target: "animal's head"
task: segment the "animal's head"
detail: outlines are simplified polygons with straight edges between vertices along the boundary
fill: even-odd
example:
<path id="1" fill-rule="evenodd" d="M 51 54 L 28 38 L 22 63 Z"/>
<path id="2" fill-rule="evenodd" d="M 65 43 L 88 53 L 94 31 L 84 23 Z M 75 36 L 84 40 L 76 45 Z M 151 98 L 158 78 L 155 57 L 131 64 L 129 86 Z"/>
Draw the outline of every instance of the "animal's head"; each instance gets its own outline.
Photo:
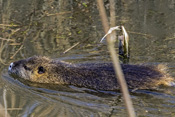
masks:
<path id="1" fill-rule="evenodd" d="M 21 78 L 34 82 L 44 83 L 48 83 L 48 82 L 50 83 L 53 77 L 51 75 L 55 66 L 55 63 L 51 59 L 44 57 L 36 56 L 32 56 L 34 57 L 31 57 L 27 59 L 17 61 L 10 64 L 8 71 L 10 75 L 14 76 L 14 75 Z"/>

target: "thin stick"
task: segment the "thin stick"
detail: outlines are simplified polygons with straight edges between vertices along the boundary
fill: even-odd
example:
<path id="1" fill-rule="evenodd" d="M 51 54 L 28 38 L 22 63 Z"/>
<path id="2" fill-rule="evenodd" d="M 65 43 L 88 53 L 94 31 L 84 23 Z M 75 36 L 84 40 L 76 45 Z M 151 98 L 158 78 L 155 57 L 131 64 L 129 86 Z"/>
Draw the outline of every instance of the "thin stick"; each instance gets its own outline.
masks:
<path id="1" fill-rule="evenodd" d="M 170 40 L 175 39 L 175 37 L 170 37 L 172 38 L 167 38 L 164 40 Z"/>
<path id="2" fill-rule="evenodd" d="M 0 40 L 7 41 L 14 41 L 16 40 L 10 39 L 8 39 L 0 37 Z"/>
<path id="3" fill-rule="evenodd" d="M 18 110 L 22 110 L 22 108 L 9 108 L 5 109 L 0 109 L 1 110 L 13 110 L 11 111 Z"/>
<path id="4" fill-rule="evenodd" d="M 65 54 L 66 53 L 81 43 L 85 42 L 90 39 L 88 38 L 86 38 L 86 39 L 80 42 L 78 42 L 69 48 L 67 49 L 62 53 L 60 54 Z"/>
<path id="5" fill-rule="evenodd" d="M 15 58 L 13 57 L 17 55 L 16 54 L 23 48 L 23 45 L 21 45 L 21 47 L 15 52 L 13 56 L 10 57 L 10 59 L 11 59 Z"/>
<path id="6" fill-rule="evenodd" d="M 10 24 L 12 25 L 8 24 L 0 24 L 0 26 L 11 27 L 15 27 L 20 26 L 18 25 Z"/>
<path id="7" fill-rule="evenodd" d="M 5 109 L 2 105 L 1 103 L 0 105 L 0 117 L 10 117 L 9 113 L 6 114 L 8 115 L 5 115 L 5 111 L 4 113 Z M 8 109 L 7 108 L 7 110 L 8 110 Z"/>
<path id="8" fill-rule="evenodd" d="M 142 33 L 130 31 L 127 31 L 128 33 L 140 35 L 148 37 L 154 37 L 151 35 Z"/>
<path id="9" fill-rule="evenodd" d="M 101 19 L 103 27 L 105 34 L 108 32 L 109 28 L 108 19 L 107 18 L 106 11 L 104 7 L 104 3 L 103 0 L 97 0 L 98 7 L 100 16 L 101 16 Z"/>
<path id="10" fill-rule="evenodd" d="M 121 89 L 124 99 L 125 104 L 128 112 L 128 114 L 130 117 L 134 117 L 136 116 L 135 113 L 132 103 L 132 101 L 131 101 L 128 89 L 126 82 L 124 78 L 123 71 L 122 73 L 121 67 L 119 63 L 118 57 L 114 47 L 114 41 L 111 40 L 113 40 L 115 36 L 114 33 L 113 33 L 108 36 L 107 35 L 108 48 L 110 52 L 110 53 L 113 63 L 116 75 L 117 75 L 118 80 L 121 87 Z M 99 10 L 102 21 L 103 26 L 105 33 L 107 33 L 109 29 L 108 19 L 107 18 L 104 6 L 103 0 L 97 0 Z M 115 5 L 115 0 L 110 0 L 110 4 L 111 6 L 110 8 L 116 7 L 111 5 Z M 113 21 L 111 24 L 115 25 L 115 21 L 114 20 L 110 20 Z M 111 15 L 116 15 L 113 13 L 111 13 Z M 111 18 L 116 18 L 112 16 L 111 16 Z M 115 11 L 116 10 L 112 11 L 115 12 Z"/>
<path id="11" fill-rule="evenodd" d="M 48 16 L 53 16 L 58 15 L 62 15 L 67 14 L 72 12 L 70 11 L 65 11 L 67 12 L 62 12 L 53 14 L 45 13 L 47 17 Z"/>
<path id="12" fill-rule="evenodd" d="M 75 47 L 81 43 L 79 42 L 78 42 L 63 52 L 64 55 L 66 53 Z"/>
<path id="13" fill-rule="evenodd" d="M 7 107 L 6 94 L 6 89 L 3 90 L 3 95 L 4 105 L 5 109 L 4 107 L 5 114 L 5 117 L 7 117 L 8 116 Z"/>
<path id="14" fill-rule="evenodd" d="M 110 52 L 110 53 L 113 63 L 115 70 L 115 72 L 117 76 L 119 83 L 121 87 L 122 95 L 123 93 L 124 100 L 128 113 L 129 117 L 135 117 L 135 113 L 132 103 L 129 93 L 128 88 L 126 82 L 124 78 L 124 73 L 123 75 L 121 67 L 119 63 L 118 56 L 116 56 L 117 54 L 114 47 L 114 44 L 110 42 L 107 43 L 110 43 L 108 47 L 108 48 Z M 113 38 L 112 33 L 110 36 L 111 40 Z"/>

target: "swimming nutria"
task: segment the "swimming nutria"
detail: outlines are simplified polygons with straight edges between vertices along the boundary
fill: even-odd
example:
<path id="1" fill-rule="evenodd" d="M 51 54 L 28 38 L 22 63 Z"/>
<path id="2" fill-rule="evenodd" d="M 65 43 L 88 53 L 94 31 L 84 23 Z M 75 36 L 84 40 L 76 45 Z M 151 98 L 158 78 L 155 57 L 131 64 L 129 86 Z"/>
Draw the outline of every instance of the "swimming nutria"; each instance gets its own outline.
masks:
<path id="1" fill-rule="evenodd" d="M 77 64 L 72 64 L 65 62 L 57 60 L 50 59 L 46 57 L 36 56 L 34 56 L 27 59 L 21 60 L 10 64 L 9 69 L 9 74 L 13 76 L 14 75 L 18 76 L 19 77 L 33 82 L 44 83 L 57 84 L 61 84 L 74 85 L 74 86 L 90 88 L 98 90 L 117 90 L 120 88 L 117 82 L 114 71 L 112 63 L 91 63 Z M 153 66 L 136 65 L 132 65 L 122 64 L 122 68 L 129 88 L 133 89 L 137 88 L 138 89 L 153 89 L 161 85 L 169 86 L 173 85 L 173 78 L 171 77 L 166 73 L 163 65 Z"/>

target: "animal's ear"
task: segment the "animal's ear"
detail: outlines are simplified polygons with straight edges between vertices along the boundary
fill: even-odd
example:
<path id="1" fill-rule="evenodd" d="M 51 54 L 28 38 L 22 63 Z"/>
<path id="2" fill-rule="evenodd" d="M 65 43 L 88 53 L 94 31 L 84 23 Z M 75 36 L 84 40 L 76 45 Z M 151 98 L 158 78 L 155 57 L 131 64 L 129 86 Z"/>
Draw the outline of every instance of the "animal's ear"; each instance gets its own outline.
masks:
<path id="1" fill-rule="evenodd" d="M 45 70 L 43 66 L 39 66 L 38 69 L 38 74 L 42 74 L 45 73 L 46 70 Z"/>

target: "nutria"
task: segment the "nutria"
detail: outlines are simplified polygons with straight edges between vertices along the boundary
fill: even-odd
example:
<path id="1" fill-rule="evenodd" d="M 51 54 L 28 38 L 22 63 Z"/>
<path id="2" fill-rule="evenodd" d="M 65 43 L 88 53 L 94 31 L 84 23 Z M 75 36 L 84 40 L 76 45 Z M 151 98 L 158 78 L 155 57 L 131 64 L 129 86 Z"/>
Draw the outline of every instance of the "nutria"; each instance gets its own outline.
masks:
<path id="1" fill-rule="evenodd" d="M 13 76 L 15 75 L 19 77 L 20 78 L 33 82 L 42 83 L 57 84 L 66 85 L 72 85 L 80 87 L 84 87 L 99 90 L 117 90 L 120 88 L 116 78 L 115 75 L 112 63 L 91 63 L 77 64 L 73 64 L 62 61 L 50 59 L 46 57 L 36 56 L 34 56 L 27 59 L 21 60 L 18 61 L 10 64 L 9 69 L 9 74 Z M 129 88 L 133 89 L 137 88 L 138 89 L 153 89 L 161 85 L 169 86 L 174 85 L 173 80 L 173 78 L 168 75 L 165 70 L 165 68 L 163 65 L 153 66 L 135 65 L 121 64 L 122 69 Z"/>

